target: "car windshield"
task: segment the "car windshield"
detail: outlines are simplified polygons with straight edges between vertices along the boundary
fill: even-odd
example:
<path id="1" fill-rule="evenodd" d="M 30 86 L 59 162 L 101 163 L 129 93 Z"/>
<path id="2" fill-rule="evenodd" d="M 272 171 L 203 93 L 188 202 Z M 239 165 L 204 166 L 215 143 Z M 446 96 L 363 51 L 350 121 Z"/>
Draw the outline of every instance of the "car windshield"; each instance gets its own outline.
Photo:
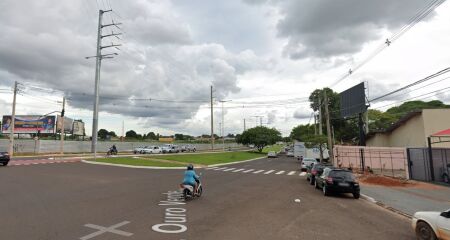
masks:
<path id="1" fill-rule="evenodd" d="M 342 170 L 337 171 L 335 170 L 330 172 L 329 176 L 335 178 L 349 180 L 355 180 L 355 179 L 352 173 L 347 171 L 340 171 Z"/>

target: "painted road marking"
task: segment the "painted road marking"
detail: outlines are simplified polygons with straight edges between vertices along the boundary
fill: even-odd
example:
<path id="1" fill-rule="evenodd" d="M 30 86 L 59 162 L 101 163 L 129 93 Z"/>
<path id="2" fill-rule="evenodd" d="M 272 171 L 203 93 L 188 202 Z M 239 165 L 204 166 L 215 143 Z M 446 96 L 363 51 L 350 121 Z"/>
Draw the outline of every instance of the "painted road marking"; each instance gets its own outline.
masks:
<path id="1" fill-rule="evenodd" d="M 295 174 L 296 171 L 292 171 L 287 174 L 287 175 L 291 175 Z"/>
<path id="2" fill-rule="evenodd" d="M 246 169 L 238 169 L 236 170 L 232 171 L 234 172 L 239 172 L 244 170 Z"/>
<path id="3" fill-rule="evenodd" d="M 217 171 L 219 170 L 223 170 L 228 168 L 226 167 L 221 167 L 223 168 L 219 168 L 213 169 Z"/>
<path id="4" fill-rule="evenodd" d="M 278 175 L 282 174 L 286 171 L 280 171 L 274 174 Z"/>
<path id="5" fill-rule="evenodd" d="M 275 171 L 276 170 L 270 170 L 264 173 L 265 174 L 269 174 Z"/>
<path id="6" fill-rule="evenodd" d="M 211 169 L 215 169 L 219 167 L 209 167 L 206 169 L 210 169 L 211 171 Z"/>
<path id="7" fill-rule="evenodd" d="M 126 231 L 117 230 L 116 228 L 123 226 L 131 222 L 127 221 L 123 221 L 123 222 L 113 225 L 109 227 L 105 227 L 97 225 L 91 224 L 86 224 L 83 226 L 87 227 L 99 230 L 100 231 L 95 232 L 85 236 L 81 237 L 80 240 L 87 240 L 95 237 L 105 233 L 107 232 L 112 233 L 119 235 L 128 237 L 133 235 L 133 233 L 125 232 Z"/>
<path id="8" fill-rule="evenodd" d="M 259 170 L 252 173 L 257 174 L 262 172 L 266 170 Z"/>
<path id="9" fill-rule="evenodd" d="M 235 168 L 228 168 L 230 169 L 222 170 L 225 172 L 237 169 Z"/>
<path id="10" fill-rule="evenodd" d="M 254 171 L 254 169 L 250 169 L 248 170 L 242 172 L 244 173 L 248 173 Z"/>
<path id="11" fill-rule="evenodd" d="M 305 172 L 302 172 L 298 175 L 300 176 L 304 176 L 308 173 Z"/>

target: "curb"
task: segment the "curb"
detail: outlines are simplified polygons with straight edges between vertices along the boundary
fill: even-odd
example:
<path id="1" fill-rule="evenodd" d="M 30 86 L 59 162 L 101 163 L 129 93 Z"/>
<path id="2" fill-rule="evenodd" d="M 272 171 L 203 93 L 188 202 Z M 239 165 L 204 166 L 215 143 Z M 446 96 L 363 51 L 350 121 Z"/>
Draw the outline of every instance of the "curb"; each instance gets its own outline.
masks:
<path id="1" fill-rule="evenodd" d="M 89 164 L 100 165 L 112 166 L 117 167 L 133 168 L 138 169 L 160 169 L 158 170 L 165 169 L 176 169 L 174 170 L 186 169 L 186 167 L 161 167 L 143 166 L 137 166 L 122 164 L 114 164 L 110 163 L 96 162 L 84 160 L 81 160 L 81 162 Z M 202 167 L 197 167 L 200 168 Z"/>
<path id="2" fill-rule="evenodd" d="M 377 205 L 383 208 L 407 218 L 412 219 L 412 215 L 411 215 L 400 210 L 394 208 L 387 205 L 382 202 L 378 201 L 373 198 L 369 196 L 364 194 L 360 194 L 361 199 L 363 199 L 369 202 Z"/>
<path id="3" fill-rule="evenodd" d="M 252 159 L 241 161 L 233 162 L 225 163 L 217 164 L 209 165 L 206 167 L 214 167 L 223 166 L 235 164 L 248 162 L 262 159 L 266 158 L 266 156 L 262 157 L 260 157 Z"/>

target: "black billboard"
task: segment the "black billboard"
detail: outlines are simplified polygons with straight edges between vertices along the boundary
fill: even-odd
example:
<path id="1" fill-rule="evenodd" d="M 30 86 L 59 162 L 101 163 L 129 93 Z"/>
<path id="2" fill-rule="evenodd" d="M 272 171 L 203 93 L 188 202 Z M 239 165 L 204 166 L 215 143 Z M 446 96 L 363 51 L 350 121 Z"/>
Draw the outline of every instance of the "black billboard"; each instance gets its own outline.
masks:
<path id="1" fill-rule="evenodd" d="M 366 103 L 365 92 L 364 82 L 361 83 L 350 88 L 340 93 L 340 108 L 341 116 L 344 118 L 350 117 L 366 111 L 367 109 Z"/>

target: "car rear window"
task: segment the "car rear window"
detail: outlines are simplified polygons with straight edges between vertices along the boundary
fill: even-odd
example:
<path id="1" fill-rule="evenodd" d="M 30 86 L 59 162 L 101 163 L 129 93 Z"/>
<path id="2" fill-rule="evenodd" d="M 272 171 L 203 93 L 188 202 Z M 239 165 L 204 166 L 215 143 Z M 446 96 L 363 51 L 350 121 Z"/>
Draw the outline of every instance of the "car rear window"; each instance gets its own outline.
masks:
<path id="1" fill-rule="evenodd" d="M 348 180 L 354 180 L 354 177 L 352 173 L 347 171 L 331 171 L 329 175 L 330 177 L 337 178 L 342 178 Z"/>

